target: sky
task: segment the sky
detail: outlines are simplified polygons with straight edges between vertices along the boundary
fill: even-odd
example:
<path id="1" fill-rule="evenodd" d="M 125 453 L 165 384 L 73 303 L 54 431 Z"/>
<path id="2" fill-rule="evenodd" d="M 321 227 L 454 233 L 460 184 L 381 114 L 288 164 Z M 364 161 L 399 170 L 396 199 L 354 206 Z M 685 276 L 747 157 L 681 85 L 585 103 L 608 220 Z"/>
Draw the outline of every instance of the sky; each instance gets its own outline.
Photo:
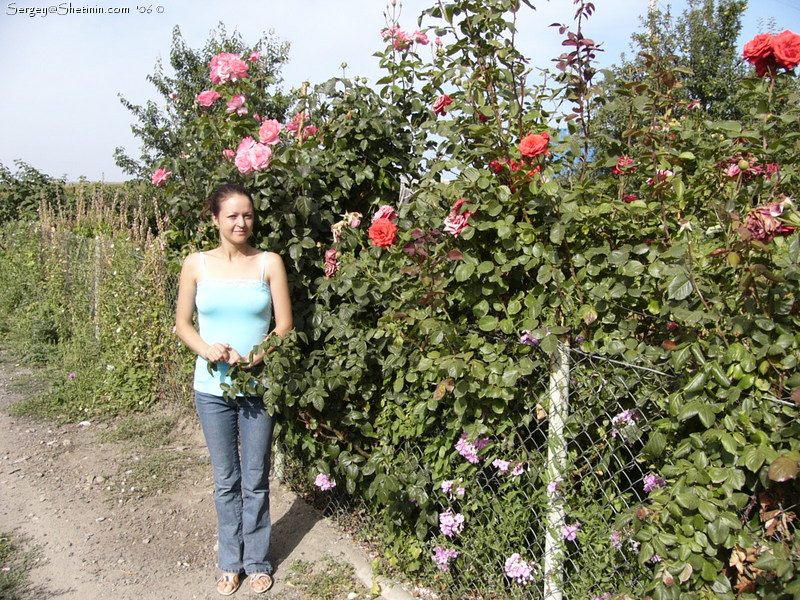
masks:
<path id="1" fill-rule="evenodd" d="M 2 2 L 0 13 L 0 56 L 4 56 L 3 91 L 0 95 L 0 163 L 15 171 L 14 160 L 21 160 L 48 175 L 74 181 L 83 176 L 91 181 L 119 182 L 129 178 L 114 164 L 113 150 L 121 145 L 130 156 L 139 157 L 139 142 L 130 130 L 136 119 L 120 102 L 120 96 L 140 106 L 151 100 L 163 102 L 147 79 L 159 59 L 168 67 L 173 28 L 178 24 L 186 45 L 200 49 L 221 21 L 229 32 L 238 31 L 246 43 L 255 43 L 264 32 L 272 32 L 277 40 L 291 43 L 289 62 L 283 66 L 284 90 L 299 86 L 305 81 L 316 84 L 342 74 L 341 63 L 347 63 L 346 76 L 363 76 L 374 83 L 381 75 L 374 53 L 384 46 L 379 33 L 386 25 L 387 0 L 154 0 L 159 3 L 136 4 L 135 0 L 48 0 Z M 641 18 L 654 0 L 594 0 L 595 14 L 584 24 L 584 34 L 604 46 L 600 67 L 617 62 L 623 52 L 630 55 L 630 35 L 641 29 Z M 523 7 L 518 24 L 519 48 L 536 67 L 547 68 L 563 50 L 554 22 L 570 24 L 575 10 L 574 0 L 534 0 L 536 12 Z M 777 32 L 788 29 L 800 33 L 800 0 L 751 0 L 743 20 L 742 44 L 758 33 L 770 30 L 772 19 Z M 396 0 L 401 10 L 399 24 L 405 30 L 417 29 L 417 16 L 435 0 Z M 659 8 L 678 14 L 687 6 L 687 0 L 658 0 Z"/>

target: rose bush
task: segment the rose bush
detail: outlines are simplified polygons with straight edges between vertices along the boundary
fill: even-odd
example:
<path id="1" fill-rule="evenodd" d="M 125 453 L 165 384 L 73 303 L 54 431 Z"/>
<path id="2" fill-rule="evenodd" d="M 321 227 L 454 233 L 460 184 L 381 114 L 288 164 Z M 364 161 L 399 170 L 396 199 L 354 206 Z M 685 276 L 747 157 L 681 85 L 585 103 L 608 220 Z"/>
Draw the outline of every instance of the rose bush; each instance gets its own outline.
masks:
<path id="1" fill-rule="evenodd" d="M 296 106 L 281 115 L 227 113 L 220 102 L 196 114 L 189 143 L 209 148 L 215 159 L 200 172 L 211 180 L 233 177 L 253 188 L 260 216 L 258 243 L 285 254 L 296 299 L 296 333 L 267 343 L 279 348 L 261 374 L 241 372 L 233 388 L 263 394 L 271 410 L 284 415 L 280 437 L 305 464 L 308 484 L 321 473 L 368 503 L 387 534 L 385 555 L 412 572 L 427 574 L 438 593 L 475 594 L 475 582 L 501 597 L 527 597 L 544 589 L 537 563 L 547 533 L 547 509 L 557 498 L 568 512 L 557 536 L 570 597 L 715 595 L 724 599 L 751 592 L 768 599 L 797 588 L 795 518 L 797 471 L 798 306 L 797 165 L 798 89 L 792 74 L 771 69 L 775 41 L 764 39 L 746 51 L 771 77 L 741 81 L 741 92 L 753 112 L 743 121 L 716 121 L 681 96 L 671 61 L 653 56 L 647 72 L 597 98 L 591 82 L 593 42 L 564 27 L 570 46 L 555 87 L 537 86 L 512 43 L 514 2 L 453 0 L 425 11 L 442 43 L 426 45 L 394 23 L 382 33 L 386 46 L 379 55 L 386 74 L 376 86 L 338 79 L 298 94 Z M 585 411 L 568 417 L 570 469 L 556 479 L 539 448 L 546 446 L 550 415 L 543 378 L 565 343 L 584 356 L 614 359 L 607 371 L 573 373 L 574 405 L 595 378 L 604 379 L 598 396 L 587 394 Z M 196 176 L 196 159 L 191 154 L 168 166 L 175 174 L 161 186 L 171 195 L 176 240 L 199 245 L 211 237 L 199 225 L 199 199 L 186 198 L 181 186 Z M 626 121 L 620 137 L 594 130 L 592 106 L 617 104 Z M 244 171 L 217 158 L 240 143 L 260 151 L 256 139 L 273 150 L 266 160 L 248 158 Z M 227 103 L 239 93 L 254 102 L 259 94 L 246 77 L 221 81 L 218 90 Z M 667 383 L 632 378 L 633 363 L 650 365 Z M 636 475 L 608 467 L 634 453 Z M 631 394 L 653 413 L 614 404 Z M 569 105 L 563 114 L 545 108 L 552 97 Z M 591 14 L 590 4 L 579 2 L 579 16 Z M 610 513 L 619 521 L 612 525 L 596 516 Z"/>

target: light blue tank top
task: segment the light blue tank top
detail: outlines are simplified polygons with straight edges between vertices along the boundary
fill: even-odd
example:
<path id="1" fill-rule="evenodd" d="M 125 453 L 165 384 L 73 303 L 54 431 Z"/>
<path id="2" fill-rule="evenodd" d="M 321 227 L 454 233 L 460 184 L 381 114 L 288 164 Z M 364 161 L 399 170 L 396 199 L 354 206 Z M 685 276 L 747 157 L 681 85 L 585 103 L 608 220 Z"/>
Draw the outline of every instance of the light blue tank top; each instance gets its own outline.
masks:
<path id="1" fill-rule="evenodd" d="M 272 310 L 272 301 L 269 286 L 264 280 L 266 257 L 266 251 L 261 256 L 261 279 L 238 279 L 208 278 L 206 272 L 206 260 L 204 253 L 200 253 L 202 279 L 197 281 L 195 302 L 198 315 L 199 334 L 202 339 L 210 344 L 219 342 L 228 344 L 244 357 L 257 345 L 263 341 L 270 329 Z M 216 369 L 209 373 L 207 360 L 198 355 L 195 367 L 194 390 L 218 396 L 224 396 L 220 383 L 231 383 L 227 374 L 230 368 L 227 363 L 217 362 Z"/>

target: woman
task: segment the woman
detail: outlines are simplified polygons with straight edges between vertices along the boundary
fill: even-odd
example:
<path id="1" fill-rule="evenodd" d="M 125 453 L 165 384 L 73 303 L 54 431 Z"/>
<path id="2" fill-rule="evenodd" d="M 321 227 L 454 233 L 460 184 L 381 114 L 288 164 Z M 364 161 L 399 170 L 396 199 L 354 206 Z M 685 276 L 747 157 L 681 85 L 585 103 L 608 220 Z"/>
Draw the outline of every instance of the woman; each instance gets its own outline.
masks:
<path id="1" fill-rule="evenodd" d="M 243 577 L 248 576 L 253 592 L 262 593 L 272 587 L 272 567 L 268 558 L 271 527 L 269 508 L 269 476 L 271 444 L 274 420 L 266 413 L 262 398 L 240 396 L 233 400 L 225 399 L 221 385 L 231 380 L 226 376 L 232 364 L 244 363 L 250 367 L 264 361 L 263 353 L 252 351 L 271 333 L 283 336 L 293 327 L 293 319 L 285 268 L 279 254 L 257 250 L 250 244 L 255 218 L 253 201 L 246 189 L 233 183 L 218 187 L 207 201 L 206 208 L 219 231 L 219 246 L 207 252 L 191 253 L 184 261 L 180 278 L 176 316 L 176 331 L 181 340 L 197 355 L 194 378 L 195 403 L 212 462 L 218 525 L 218 566 L 222 573 L 217 582 L 217 591 L 224 596 L 233 594 L 239 587 Z M 199 331 L 192 320 L 196 309 Z M 274 327 L 270 329 L 273 311 L 275 319 Z"/>

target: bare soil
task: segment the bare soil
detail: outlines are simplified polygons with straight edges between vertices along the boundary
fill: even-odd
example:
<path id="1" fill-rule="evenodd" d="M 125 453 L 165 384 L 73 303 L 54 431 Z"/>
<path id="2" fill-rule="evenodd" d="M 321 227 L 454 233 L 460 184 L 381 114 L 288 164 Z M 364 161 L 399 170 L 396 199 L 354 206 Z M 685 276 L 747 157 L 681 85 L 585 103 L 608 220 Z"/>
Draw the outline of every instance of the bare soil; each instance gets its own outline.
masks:
<path id="1" fill-rule="evenodd" d="M 180 600 L 220 598 L 215 589 L 216 521 L 213 504 L 211 472 L 203 439 L 193 414 L 185 415 L 186 429 L 173 451 L 187 453 L 190 466 L 175 487 L 157 494 L 140 494 L 125 488 L 125 468 L 138 459 L 130 444 L 101 442 L 100 434 L 109 424 L 72 424 L 60 426 L 9 415 L 8 408 L 23 395 L 14 384 L 14 373 L 5 368 L 5 378 L 0 380 L 0 531 L 21 538 L 38 556 L 26 597 L 32 600 Z M 317 564 L 325 558 L 352 564 L 361 580 L 370 583 L 369 561 L 365 553 L 344 534 L 293 493 L 273 480 L 271 492 L 273 527 L 271 550 L 276 571 L 274 589 L 262 596 L 254 595 L 246 580 L 234 597 L 264 597 L 285 600 L 308 599 L 302 585 L 292 585 L 285 576 L 296 559 Z M 349 597 L 366 598 L 367 590 L 358 583 Z"/>

